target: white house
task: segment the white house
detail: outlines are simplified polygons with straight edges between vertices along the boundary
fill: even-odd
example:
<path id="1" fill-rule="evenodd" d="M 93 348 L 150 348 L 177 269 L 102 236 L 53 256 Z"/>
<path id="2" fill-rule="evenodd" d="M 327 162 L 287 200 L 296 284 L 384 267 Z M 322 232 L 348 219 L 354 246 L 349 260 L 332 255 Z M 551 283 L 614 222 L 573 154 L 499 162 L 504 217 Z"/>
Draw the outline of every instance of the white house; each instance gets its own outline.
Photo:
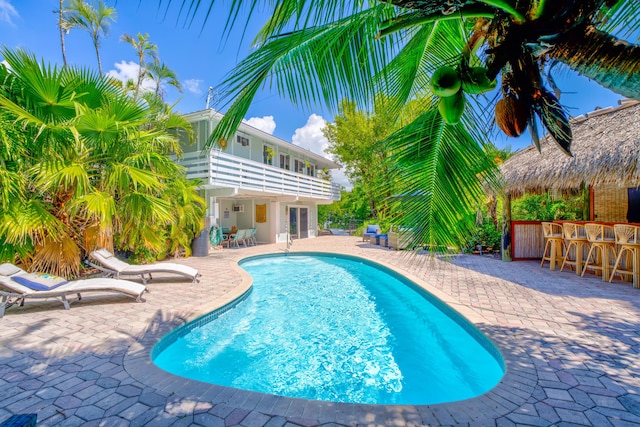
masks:
<path id="1" fill-rule="evenodd" d="M 340 185 L 332 182 L 327 171 L 341 167 L 334 162 L 300 147 L 243 123 L 231 140 L 222 142 L 222 147 L 215 143 L 205 156 L 202 151 L 211 132 L 223 115 L 211 108 L 184 115 L 192 123 L 195 134 L 196 144 L 183 143 L 184 157 L 178 162 L 187 168 L 187 178 L 200 178 L 203 182 L 202 189 L 208 204 L 207 210 L 208 224 L 229 228 L 234 226 L 238 229 L 255 228 L 258 242 L 272 243 L 285 241 L 289 235 L 292 239 L 315 237 L 318 229 L 317 208 L 318 204 L 328 204 L 340 199 Z"/>

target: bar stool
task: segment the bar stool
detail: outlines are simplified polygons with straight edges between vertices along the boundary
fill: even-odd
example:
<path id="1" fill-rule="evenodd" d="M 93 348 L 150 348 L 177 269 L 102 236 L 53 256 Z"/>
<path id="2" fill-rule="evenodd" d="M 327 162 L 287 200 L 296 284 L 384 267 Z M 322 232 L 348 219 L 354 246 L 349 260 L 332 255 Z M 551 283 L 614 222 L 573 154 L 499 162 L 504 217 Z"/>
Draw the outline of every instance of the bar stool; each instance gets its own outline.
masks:
<path id="1" fill-rule="evenodd" d="M 611 274 L 611 261 L 615 259 L 617 254 L 615 246 L 615 234 L 614 227 L 602 224 L 592 223 L 587 223 L 584 227 L 590 245 L 590 249 L 582 273 L 583 277 L 587 269 L 592 269 L 596 272 L 600 270 L 603 281 L 608 281 Z M 613 254 L 613 258 L 608 257 L 611 252 Z"/>
<path id="2" fill-rule="evenodd" d="M 564 269 L 565 265 L 573 265 L 577 275 L 581 275 L 582 271 L 584 249 L 588 244 L 588 240 L 586 235 L 585 228 L 583 225 L 575 223 L 566 222 L 562 225 L 565 240 L 569 242 L 567 246 L 560 272 Z M 571 260 L 571 249 L 575 250 L 575 257 Z"/>
<path id="3" fill-rule="evenodd" d="M 614 227 L 616 243 L 619 247 L 619 250 L 615 265 L 609 280 L 611 282 L 615 273 L 633 276 L 633 284 L 635 288 L 640 287 L 639 273 L 640 265 L 640 227 L 626 224 L 615 224 Z M 620 266 L 622 257 L 625 252 L 627 256 L 624 269 Z"/>
<path id="4" fill-rule="evenodd" d="M 543 234 L 546 242 L 540 267 L 542 268 L 545 261 L 550 261 L 550 270 L 555 270 L 556 264 L 560 264 L 563 259 L 563 249 L 566 250 L 566 246 L 563 237 L 563 230 L 561 225 L 557 223 L 547 222 L 542 222 Z"/>

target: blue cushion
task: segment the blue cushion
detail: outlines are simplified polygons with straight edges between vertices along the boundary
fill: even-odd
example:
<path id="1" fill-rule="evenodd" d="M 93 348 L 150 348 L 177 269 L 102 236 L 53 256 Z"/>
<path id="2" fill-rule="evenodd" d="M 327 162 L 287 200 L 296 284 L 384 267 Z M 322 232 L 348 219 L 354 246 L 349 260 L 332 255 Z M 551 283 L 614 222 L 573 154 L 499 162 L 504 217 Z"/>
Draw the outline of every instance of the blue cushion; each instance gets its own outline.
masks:
<path id="1" fill-rule="evenodd" d="M 377 231 L 380 227 L 377 225 L 368 225 L 366 231 L 368 233 L 376 233 Z"/>
<path id="2" fill-rule="evenodd" d="M 10 277 L 16 282 L 31 289 L 42 291 L 51 290 L 68 283 L 65 278 L 45 273 L 29 273 Z"/>

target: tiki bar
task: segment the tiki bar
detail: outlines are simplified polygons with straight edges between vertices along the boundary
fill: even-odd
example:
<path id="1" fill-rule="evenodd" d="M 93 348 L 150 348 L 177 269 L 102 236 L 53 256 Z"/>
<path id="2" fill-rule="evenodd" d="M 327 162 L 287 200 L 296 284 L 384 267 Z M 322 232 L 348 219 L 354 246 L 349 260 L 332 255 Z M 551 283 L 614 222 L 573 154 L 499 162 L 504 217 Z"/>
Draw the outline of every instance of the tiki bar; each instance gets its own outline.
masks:
<path id="1" fill-rule="evenodd" d="M 572 158 L 554 147 L 555 141 L 548 135 L 540 139 L 541 153 L 533 146 L 516 153 L 501 166 L 503 181 L 503 260 L 541 259 L 543 265 L 548 262 L 551 269 L 571 268 L 578 274 L 593 272 L 603 276 L 603 280 L 609 280 L 616 274 L 621 278 L 634 281 L 634 286 L 639 287 L 640 259 L 640 173 L 638 162 L 640 151 L 640 101 L 624 99 L 617 107 L 603 108 L 571 120 L 573 133 Z M 558 194 L 582 193 L 584 202 L 582 221 L 511 221 L 511 201 L 526 193 L 546 193 Z"/>

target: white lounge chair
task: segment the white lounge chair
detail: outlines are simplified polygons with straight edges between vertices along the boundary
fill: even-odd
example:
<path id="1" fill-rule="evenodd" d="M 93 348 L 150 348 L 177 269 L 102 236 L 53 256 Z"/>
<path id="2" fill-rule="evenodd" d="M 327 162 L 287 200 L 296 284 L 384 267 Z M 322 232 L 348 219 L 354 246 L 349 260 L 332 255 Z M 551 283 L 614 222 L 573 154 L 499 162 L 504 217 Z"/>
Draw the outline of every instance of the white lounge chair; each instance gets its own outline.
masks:
<path id="1" fill-rule="evenodd" d="M 19 301 L 22 306 L 26 298 L 55 298 L 61 300 L 66 310 L 70 309 L 68 295 L 76 294 L 79 301 L 82 297 L 81 293 L 93 291 L 112 291 L 124 294 L 133 298 L 138 302 L 142 302 L 142 294 L 147 290 L 146 286 L 130 281 L 105 278 L 95 278 L 72 281 L 68 282 L 64 281 L 54 285 L 47 289 L 46 285 L 39 285 L 33 281 L 36 274 L 29 273 L 12 264 L 7 263 L 0 265 L 0 294 L 1 298 L 0 305 L 0 317 L 4 316 L 5 308 Z M 15 301 L 10 300 L 15 297 Z M 47 277 L 45 274 L 40 276 Z"/>
<path id="2" fill-rule="evenodd" d="M 176 274 L 190 279 L 194 282 L 199 282 L 200 275 L 197 270 L 189 266 L 173 263 L 159 263 L 144 265 L 131 265 L 119 259 L 106 249 L 100 249 L 90 253 L 90 258 L 98 262 L 94 263 L 89 260 L 89 264 L 105 273 L 109 277 L 114 277 L 117 279 L 123 276 L 140 276 L 144 284 L 147 284 L 147 280 L 152 279 L 152 273 L 167 273 Z"/>

